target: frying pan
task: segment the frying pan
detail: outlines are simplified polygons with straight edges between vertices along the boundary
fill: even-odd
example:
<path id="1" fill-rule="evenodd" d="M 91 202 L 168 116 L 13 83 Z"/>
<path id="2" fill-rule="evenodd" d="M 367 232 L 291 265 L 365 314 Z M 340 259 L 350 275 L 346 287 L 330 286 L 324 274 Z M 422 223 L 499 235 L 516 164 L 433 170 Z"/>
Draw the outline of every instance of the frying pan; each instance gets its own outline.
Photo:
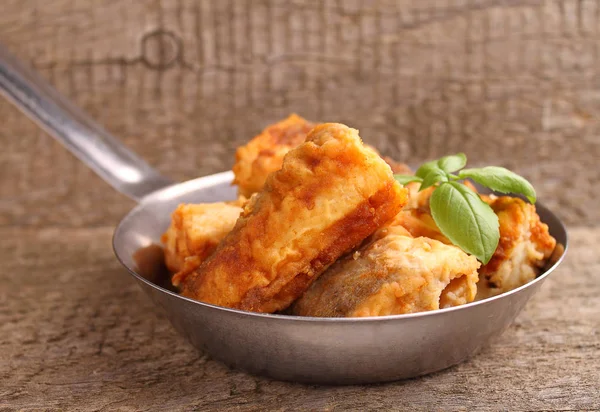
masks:
<path id="1" fill-rule="evenodd" d="M 508 327 L 532 296 L 563 259 L 564 254 L 534 281 L 502 295 L 456 307 L 428 312 L 382 317 L 358 318 L 315 318 L 253 313 L 211 305 L 183 297 L 165 287 L 156 279 L 139 270 L 135 257 L 142 250 L 160 242 L 160 236 L 168 227 L 171 213 L 179 203 L 210 202 L 235 199 L 231 172 L 220 173 L 177 184 L 162 176 L 124 146 L 62 96 L 38 75 L 23 65 L 0 45 L 0 89 L 7 98 L 63 144 L 118 191 L 137 201 L 138 205 L 124 217 L 115 230 L 113 241 L 114 252 L 127 271 L 158 306 L 162 307 L 177 331 L 187 338 L 195 347 L 232 367 L 282 380 L 327 384 L 352 384 L 382 382 L 418 376 L 440 370 L 464 361 L 497 337 Z M 538 202 L 536 206 L 541 219 L 549 226 L 550 233 L 567 249 L 567 235 L 564 224 L 550 211 Z"/>

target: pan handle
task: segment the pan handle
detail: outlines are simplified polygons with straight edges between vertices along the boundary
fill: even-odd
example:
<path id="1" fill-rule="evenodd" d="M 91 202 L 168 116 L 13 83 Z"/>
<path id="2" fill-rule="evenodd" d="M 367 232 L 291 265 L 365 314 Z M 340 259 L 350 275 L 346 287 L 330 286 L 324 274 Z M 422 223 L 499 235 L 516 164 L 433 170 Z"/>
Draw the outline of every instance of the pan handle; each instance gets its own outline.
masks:
<path id="1" fill-rule="evenodd" d="M 173 182 L 159 173 L 110 134 L 81 110 L 63 96 L 39 75 L 22 63 L 4 47 L 0 44 L 0 92 L 10 101 L 68 149 L 115 189 L 138 202 L 145 196 L 161 188 L 171 185 Z"/>

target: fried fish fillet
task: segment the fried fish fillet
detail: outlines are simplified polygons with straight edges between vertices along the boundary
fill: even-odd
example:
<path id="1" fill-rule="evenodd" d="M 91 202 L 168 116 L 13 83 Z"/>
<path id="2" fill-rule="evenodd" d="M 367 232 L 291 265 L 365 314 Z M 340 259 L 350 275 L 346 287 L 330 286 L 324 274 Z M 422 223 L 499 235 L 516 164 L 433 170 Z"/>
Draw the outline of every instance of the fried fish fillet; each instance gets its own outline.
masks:
<path id="1" fill-rule="evenodd" d="M 237 185 L 240 194 L 247 197 L 262 189 L 269 174 L 280 169 L 282 165 L 284 156 L 291 150 L 304 142 L 308 133 L 316 124 L 292 113 L 288 118 L 267 127 L 244 146 L 239 147 L 236 152 L 236 161 L 232 169 L 235 177 L 233 183 Z M 397 162 L 387 156 L 383 158 L 392 169 L 393 173 L 412 174 L 412 170 L 404 163 Z M 372 150 L 378 151 L 369 145 Z"/>
<path id="2" fill-rule="evenodd" d="M 293 314 L 303 316 L 326 317 L 358 317 L 394 315 L 426 311 L 460 305 L 473 301 L 476 293 L 477 271 L 479 262 L 456 247 L 447 245 L 432 239 L 421 237 L 414 238 L 400 226 L 393 226 L 385 235 L 335 263 L 315 282 L 293 306 Z"/>
<path id="3" fill-rule="evenodd" d="M 441 242 L 450 246 L 452 243 L 446 236 L 442 234 L 434 220 L 429 210 L 424 208 L 416 208 L 414 209 L 406 209 L 399 212 L 389 224 L 382 227 L 372 236 L 376 237 L 380 237 L 392 228 L 400 226 L 409 232 L 412 237 L 427 237 Z"/>
<path id="4" fill-rule="evenodd" d="M 491 196 L 484 198 L 490 205 L 499 218 L 500 242 L 490 261 L 480 269 L 480 280 L 478 287 L 477 299 L 482 299 L 512 290 L 527 283 L 536 278 L 554 251 L 557 241 L 549 234 L 547 225 L 541 222 L 534 205 L 528 203 L 518 198 L 506 196 L 499 197 Z"/>
<path id="5" fill-rule="evenodd" d="M 343 254 L 356 247 L 379 227 L 396 215 L 407 201 L 407 191 L 395 181 L 389 166 L 372 150 L 364 147 L 357 131 L 340 124 L 331 123 L 317 126 L 312 130 L 304 143 L 288 153 L 281 169 L 270 175 L 263 190 L 251 198 L 234 228 L 219 245 L 216 251 L 193 273 L 183 281 L 182 295 L 212 304 L 260 312 L 273 312 L 284 309 L 297 299 L 324 270 Z"/>
<path id="6" fill-rule="evenodd" d="M 477 299 L 482 299 L 506 292 L 523 285 L 534 279 L 547 263 L 555 248 L 557 241 L 548 233 L 548 226 L 540 221 L 539 215 L 536 213 L 535 206 L 515 197 L 505 196 L 481 195 L 482 199 L 491 206 L 499 220 L 500 239 L 499 244 L 490 261 L 479 269 L 479 277 Z M 452 244 L 440 231 L 432 217 L 429 208 L 430 188 L 418 193 L 418 184 L 408 184 L 409 200 L 405 208 L 387 225 L 378 230 L 373 236 L 377 237 L 389 230 L 388 227 L 401 226 L 414 236 L 425 236 L 448 244 Z M 473 190 L 477 190 L 470 183 L 465 182 Z"/>
<path id="7" fill-rule="evenodd" d="M 201 204 L 180 204 L 172 214 L 171 224 L 161 239 L 164 246 L 165 263 L 170 272 L 175 274 L 172 279 L 173 284 L 177 287 L 182 277 L 194 270 L 216 249 L 217 245 L 231 230 L 242 211 L 242 206 L 245 201 L 244 197 L 232 202 L 221 202 Z"/>
<path id="8" fill-rule="evenodd" d="M 429 206 L 429 200 L 434 189 L 434 186 L 419 192 L 420 183 L 413 182 L 405 186 L 408 190 L 408 201 L 403 209 L 390 221 L 375 232 L 370 239 L 374 240 L 380 238 L 399 228 L 406 230 L 412 237 L 427 237 L 441 242 L 448 245 L 452 244 L 448 238 L 442 234 L 432 217 Z"/>
<path id="9" fill-rule="evenodd" d="M 285 155 L 292 149 L 304 142 L 309 131 L 316 125 L 295 114 L 291 114 L 288 118 L 267 127 L 247 144 L 238 148 L 236 152 L 236 162 L 232 169 L 235 176 L 233 183 L 238 185 L 239 194 L 248 197 L 252 194 L 261 190 L 269 174 L 280 169 Z"/>

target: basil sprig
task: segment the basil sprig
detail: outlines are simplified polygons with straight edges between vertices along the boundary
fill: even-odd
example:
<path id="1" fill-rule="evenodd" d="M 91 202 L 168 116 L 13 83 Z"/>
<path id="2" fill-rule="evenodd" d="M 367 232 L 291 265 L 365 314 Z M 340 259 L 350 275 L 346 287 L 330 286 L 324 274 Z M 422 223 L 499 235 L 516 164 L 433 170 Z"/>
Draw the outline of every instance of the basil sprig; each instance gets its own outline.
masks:
<path id="1" fill-rule="evenodd" d="M 459 182 L 465 179 L 470 179 L 497 192 L 519 194 L 523 195 L 533 204 L 536 200 L 536 193 L 531 184 L 524 178 L 502 167 L 490 166 L 482 168 L 462 169 L 466 166 L 467 159 L 464 153 L 459 153 L 454 155 L 446 156 L 438 160 L 428 162 L 419 167 L 415 175 L 394 175 L 397 181 L 403 184 L 414 182 L 421 182 L 420 190 L 436 185 L 431 196 L 430 205 L 432 217 L 442 233 L 454 244 L 466 252 L 473 255 L 483 263 L 488 263 L 497 248 L 500 236 L 498 218 L 489 205 L 482 200 L 477 193 Z"/>

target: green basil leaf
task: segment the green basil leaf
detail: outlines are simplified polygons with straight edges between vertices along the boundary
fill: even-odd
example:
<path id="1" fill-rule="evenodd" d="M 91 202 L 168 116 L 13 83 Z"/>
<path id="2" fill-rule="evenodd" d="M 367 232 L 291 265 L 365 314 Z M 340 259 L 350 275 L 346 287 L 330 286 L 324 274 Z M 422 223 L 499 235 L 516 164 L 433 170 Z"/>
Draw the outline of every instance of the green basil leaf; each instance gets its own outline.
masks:
<path id="1" fill-rule="evenodd" d="M 458 153 L 458 154 L 446 156 L 438 160 L 438 167 L 447 173 L 451 173 L 463 168 L 466 164 L 467 160 L 465 153 Z"/>
<path id="2" fill-rule="evenodd" d="M 430 172 L 435 171 L 441 171 L 436 160 L 433 161 L 427 162 L 423 164 L 418 168 L 416 172 L 415 175 L 424 179 Z"/>
<path id="3" fill-rule="evenodd" d="M 512 193 L 525 195 L 531 203 L 536 203 L 536 192 L 532 185 L 524 178 L 506 168 L 494 166 L 487 166 L 489 167 L 466 169 L 459 172 L 459 178 L 469 178 L 480 184 L 500 193 Z"/>
<path id="4" fill-rule="evenodd" d="M 462 168 L 466 165 L 467 159 L 465 153 L 458 153 L 458 154 L 446 156 L 439 159 L 427 162 L 420 166 L 416 171 L 416 175 L 424 179 L 430 174 L 435 172 L 439 176 L 440 172 L 447 173 L 451 173 L 456 171 Z"/>
<path id="5" fill-rule="evenodd" d="M 445 182 L 449 180 L 445 172 L 440 169 L 432 169 L 424 178 L 420 187 L 419 192 L 439 182 Z"/>
<path id="6" fill-rule="evenodd" d="M 447 182 L 440 185 L 433 193 L 430 200 L 430 206 L 433 218 L 440 230 L 451 242 L 466 252 L 473 255 L 483 263 L 488 263 L 496 249 L 499 241 L 499 225 L 498 218 L 489 205 L 482 201 L 477 194 L 462 184 L 455 182 Z"/>
<path id="7" fill-rule="evenodd" d="M 423 179 L 417 176 L 412 175 L 408 175 L 394 174 L 394 176 L 395 180 L 399 182 L 400 184 L 405 185 L 412 182 L 421 182 Z"/>

